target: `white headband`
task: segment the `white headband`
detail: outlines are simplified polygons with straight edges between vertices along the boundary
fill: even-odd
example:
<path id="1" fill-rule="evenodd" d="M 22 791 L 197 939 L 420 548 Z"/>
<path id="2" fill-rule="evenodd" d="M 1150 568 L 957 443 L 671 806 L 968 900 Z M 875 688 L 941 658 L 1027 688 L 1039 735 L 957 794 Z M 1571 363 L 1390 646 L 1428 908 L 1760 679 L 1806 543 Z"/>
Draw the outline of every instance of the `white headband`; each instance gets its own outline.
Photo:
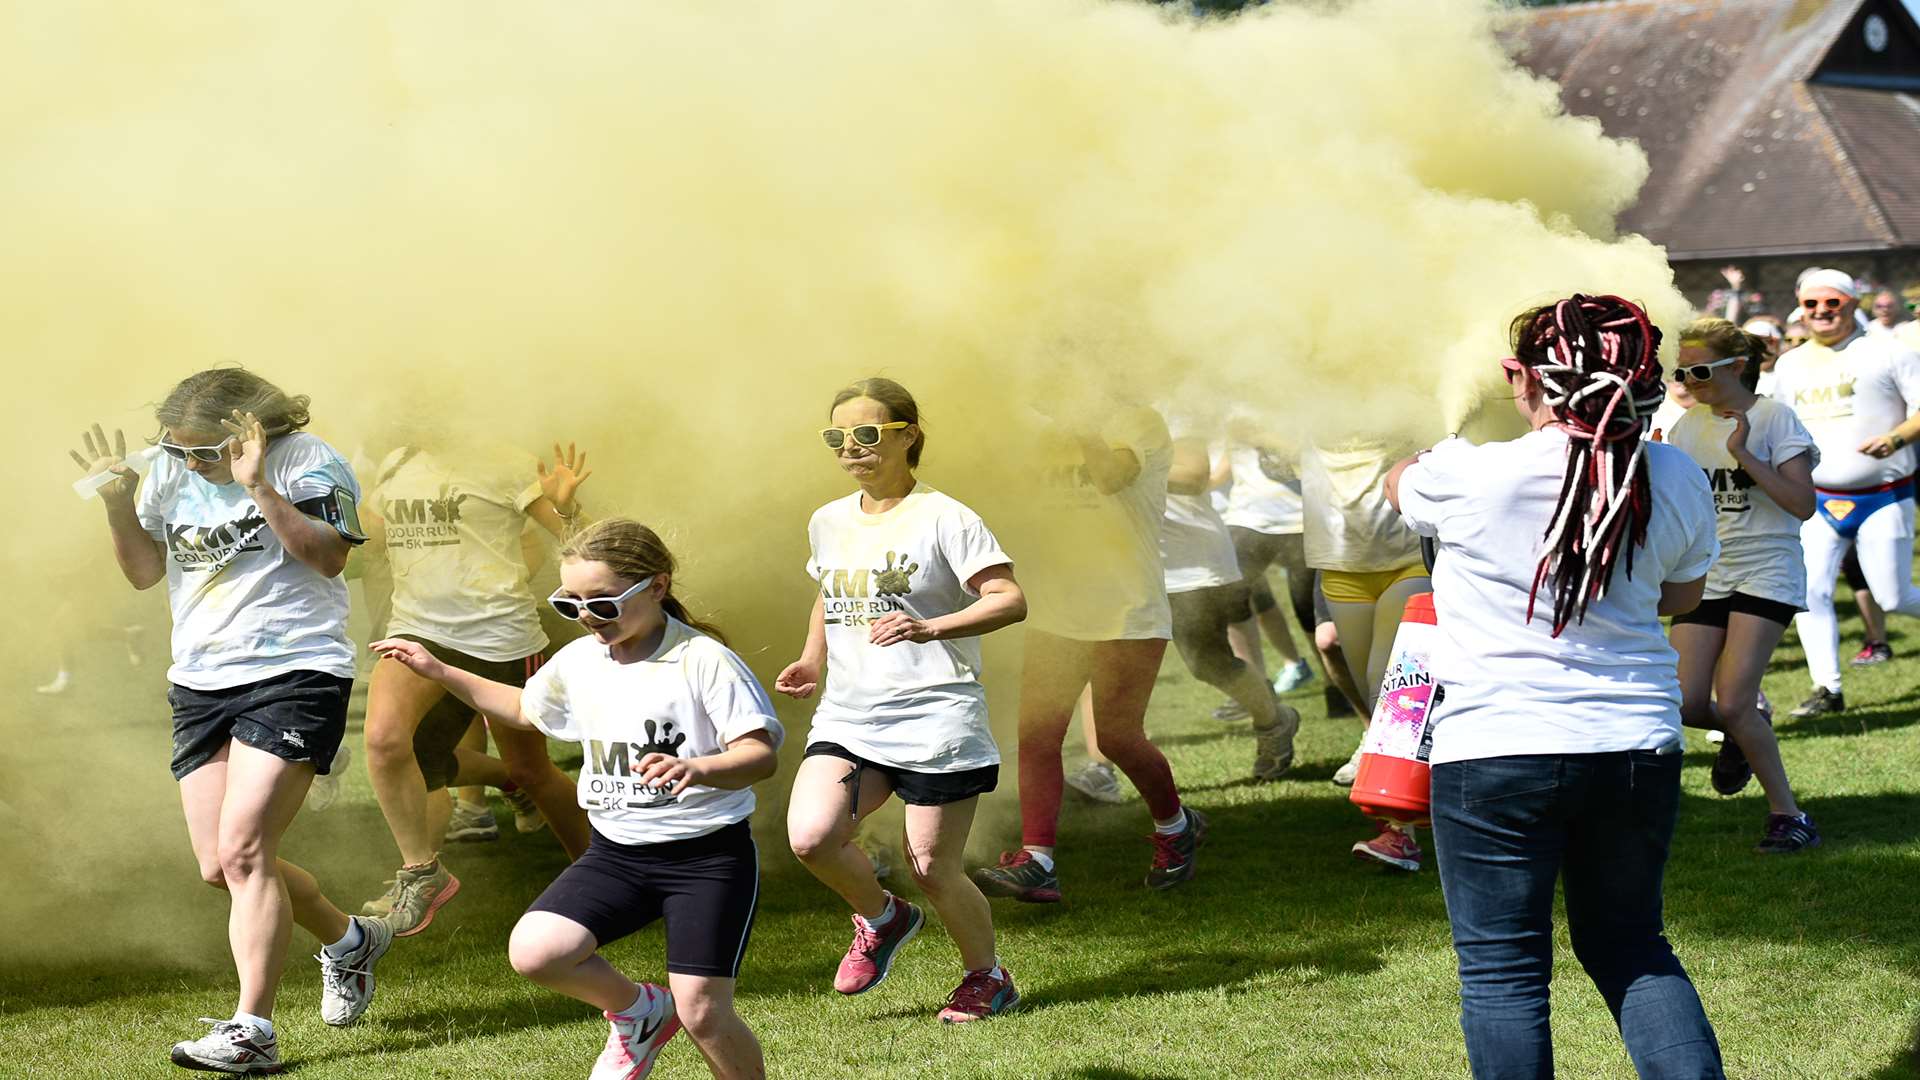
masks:
<path id="1" fill-rule="evenodd" d="M 1797 294 L 1803 296 L 1810 290 L 1824 288 L 1839 292 L 1850 298 L 1858 299 L 1859 292 L 1852 276 L 1840 270 L 1828 268 L 1811 271 L 1800 279 L 1797 286 Z"/>

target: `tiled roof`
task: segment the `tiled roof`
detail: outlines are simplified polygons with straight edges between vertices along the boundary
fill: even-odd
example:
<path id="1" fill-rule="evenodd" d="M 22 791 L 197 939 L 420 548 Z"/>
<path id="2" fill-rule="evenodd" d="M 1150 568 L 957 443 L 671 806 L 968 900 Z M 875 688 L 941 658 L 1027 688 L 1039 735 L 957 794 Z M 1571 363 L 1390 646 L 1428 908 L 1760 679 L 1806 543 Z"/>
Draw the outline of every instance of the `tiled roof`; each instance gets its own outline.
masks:
<path id="1" fill-rule="evenodd" d="M 1613 0 L 1532 10 L 1518 17 L 1510 36 L 1519 61 L 1531 70 L 1559 82 L 1568 111 L 1597 118 L 1609 135 L 1640 141 L 1651 162 L 1651 175 L 1637 203 L 1622 215 L 1620 226 L 1666 245 L 1673 260 L 1920 247 L 1920 27 L 1900 0 Z"/>

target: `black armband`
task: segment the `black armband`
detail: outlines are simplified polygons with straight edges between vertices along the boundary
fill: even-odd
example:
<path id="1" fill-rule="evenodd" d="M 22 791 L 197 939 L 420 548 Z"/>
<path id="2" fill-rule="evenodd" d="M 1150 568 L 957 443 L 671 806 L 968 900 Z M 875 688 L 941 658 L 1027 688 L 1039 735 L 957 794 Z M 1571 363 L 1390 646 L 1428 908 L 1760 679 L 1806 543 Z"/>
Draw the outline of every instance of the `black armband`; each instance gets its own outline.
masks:
<path id="1" fill-rule="evenodd" d="M 349 544 L 357 546 L 369 540 L 362 528 L 357 511 L 357 503 L 351 491 L 341 487 L 334 487 L 327 495 L 298 502 L 293 505 L 302 512 L 325 523 L 335 529 Z"/>

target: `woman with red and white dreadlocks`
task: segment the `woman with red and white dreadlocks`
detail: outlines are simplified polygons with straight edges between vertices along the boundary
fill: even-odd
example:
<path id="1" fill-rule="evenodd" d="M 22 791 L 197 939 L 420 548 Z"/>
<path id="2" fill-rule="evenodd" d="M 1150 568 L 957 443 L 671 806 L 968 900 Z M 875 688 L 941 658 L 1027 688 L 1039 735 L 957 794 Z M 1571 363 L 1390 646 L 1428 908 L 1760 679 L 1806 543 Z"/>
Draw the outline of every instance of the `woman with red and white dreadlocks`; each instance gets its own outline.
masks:
<path id="1" fill-rule="evenodd" d="M 1703 475 L 1684 452 L 1643 438 L 1665 391 L 1657 358 L 1660 335 L 1640 308 L 1618 297 L 1577 295 L 1524 313 L 1511 324 L 1512 357 L 1502 362 L 1517 410 L 1533 430 L 1516 440 L 1473 446 L 1455 438 L 1395 466 L 1386 479 L 1387 495 L 1413 529 L 1439 541 L 1433 580 L 1438 639 L 1429 663 L 1437 686 L 1431 752 L 1433 837 L 1461 975 L 1462 1025 L 1476 1078 L 1552 1075 L 1548 1001 L 1555 879 L 1563 879 L 1572 948 L 1612 1012 L 1640 1076 L 1722 1077 L 1718 1042 L 1692 985 L 1662 932 L 1662 878 L 1675 820 L 1681 765 L 1680 685 L 1659 617 L 1693 609 L 1717 551 L 1713 502 Z"/>

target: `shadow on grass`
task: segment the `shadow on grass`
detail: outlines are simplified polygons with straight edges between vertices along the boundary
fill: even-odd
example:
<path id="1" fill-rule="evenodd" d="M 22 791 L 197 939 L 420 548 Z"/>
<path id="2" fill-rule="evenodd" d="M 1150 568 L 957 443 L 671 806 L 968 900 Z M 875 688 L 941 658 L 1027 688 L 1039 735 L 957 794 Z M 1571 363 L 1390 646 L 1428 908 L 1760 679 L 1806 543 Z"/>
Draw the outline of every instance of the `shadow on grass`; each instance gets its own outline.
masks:
<path id="1" fill-rule="evenodd" d="M 1894 1061 L 1864 1076 L 1862 1080 L 1920 1080 L 1920 1022 L 1917 1022 L 1909 1037 L 1906 1047 L 1896 1057 Z"/>
<path id="2" fill-rule="evenodd" d="M 0 1016 L 53 1009 L 77 1009 L 113 999 L 184 989 L 205 984 L 209 973 L 160 958 L 119 951 L 112 959 L 10 962 L 0 969 Z"/>
<path id="3" fill-rule="evenodd" d="M 1175 1080 L 1174 1074 L 1153 1072 L 1145 1073 L 1107 1067 L 1085 1067 L 1066 1075 L 1075 1080 Z"/>

